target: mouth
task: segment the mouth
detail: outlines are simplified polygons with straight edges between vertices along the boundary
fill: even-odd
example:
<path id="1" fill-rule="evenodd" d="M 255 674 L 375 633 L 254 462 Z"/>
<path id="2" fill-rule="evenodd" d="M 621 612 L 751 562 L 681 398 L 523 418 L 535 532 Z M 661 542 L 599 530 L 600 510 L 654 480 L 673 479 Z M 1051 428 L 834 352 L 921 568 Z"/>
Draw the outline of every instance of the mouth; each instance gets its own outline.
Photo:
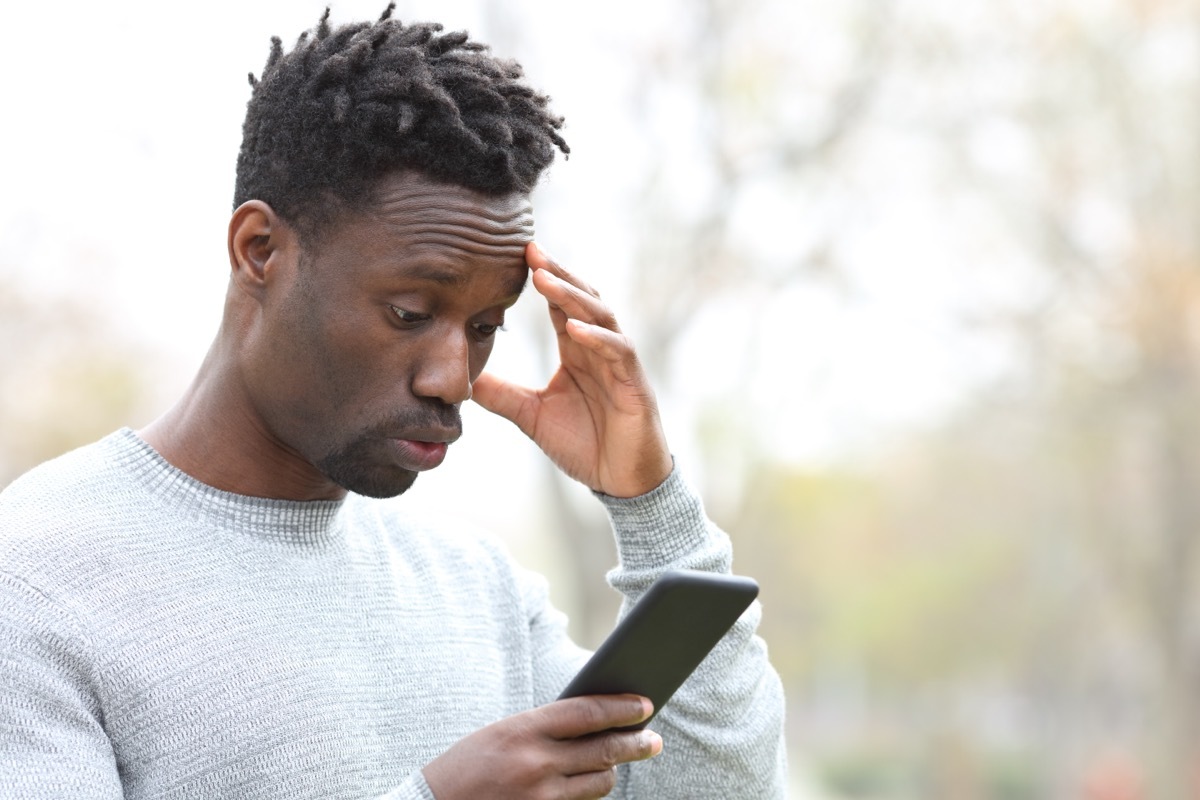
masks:
<path id="1" fill-rule="evenodd" d="M 446 430 L 444 431 L 422 431 L 409 434 L 412 438 L 394 438 L 390 440 L 394 447 L 397 463 L 403 469 L 415 472 L 430 470 L 440 465 L 445 458 L 449 444 L 456 440 L 460 435 L 458 431 Z"/>

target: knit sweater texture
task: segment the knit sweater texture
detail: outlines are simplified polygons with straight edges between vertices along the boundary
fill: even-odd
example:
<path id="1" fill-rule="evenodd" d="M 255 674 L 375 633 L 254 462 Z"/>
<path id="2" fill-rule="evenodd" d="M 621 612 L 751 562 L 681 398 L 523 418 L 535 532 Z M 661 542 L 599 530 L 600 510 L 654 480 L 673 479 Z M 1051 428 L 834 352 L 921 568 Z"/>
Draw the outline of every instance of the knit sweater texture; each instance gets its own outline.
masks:
<path id="1" fill-rule="evenodd" d="M 516 565 L 499 543 L 485 534 L 411 516 L 402 504 L 349 496 L 343 501 L 298 502 L 246 497 L 208 487 L 170 465 L 132 431 L 123 430 L 32 470 L 0 493 L 0 798 L 240 798 L 374 798 L 434 800 L 420 768 L 467 734 L 504 717 L 552 701 L 589 655 L 566 636 L 566 618 L 549 603 L 544 579 Z M 656 718 L 652 726 L 664 739 L 664 753 L 646 762 L 620 766 L 615 798 L 776 798 L 784 793 L 781 687 L 755 631 L 761 612 L 756 602 Z M 612 521 L 620 560 L 608 580 L 624 597 L 622 614 L 666 568 L 730 570 L 729 538 L 707 519 L 698 498 L 676 472 L 650 494 L 630 499 L 601 498 Z"/>

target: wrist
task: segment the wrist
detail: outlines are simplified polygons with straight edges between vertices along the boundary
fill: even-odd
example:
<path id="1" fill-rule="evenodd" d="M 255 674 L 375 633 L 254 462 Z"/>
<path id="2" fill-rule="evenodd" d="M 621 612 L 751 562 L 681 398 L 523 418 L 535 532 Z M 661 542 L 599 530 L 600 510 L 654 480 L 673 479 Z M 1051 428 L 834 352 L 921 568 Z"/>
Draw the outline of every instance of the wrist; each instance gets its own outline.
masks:
<path id="1" fill-rule="evenodd" d="M 657 487 L 642 495 L 629 498 L 621 498 L 594 492 L 606 508 L 616 540 L 619 561 L 623 568 L 640 568 L 659 569 L 674 563 L 692 559 L 698 554 L 721 549 L 725 535 L 709 523 L 701 498 L 675 467 Z"/>
<path id="2" fill-rule="evenodd" d="M 662 457 L 626 474 L 621 481 L 611 481 L 612 487 L 610 491 L 603 488 L 594 490 L 599 494 L 616 499 L 629 500 L 645 496 L 653 492 L 666 482 L 674 470 L 674 459 L 669 453 L 664 453 Z"/>

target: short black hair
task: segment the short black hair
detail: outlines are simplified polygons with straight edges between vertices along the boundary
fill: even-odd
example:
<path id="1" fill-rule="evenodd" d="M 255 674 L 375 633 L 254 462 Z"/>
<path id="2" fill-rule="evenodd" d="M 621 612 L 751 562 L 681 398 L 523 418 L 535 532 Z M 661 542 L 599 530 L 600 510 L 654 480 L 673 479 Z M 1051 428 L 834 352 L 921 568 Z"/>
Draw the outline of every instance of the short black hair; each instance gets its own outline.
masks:
<path id="1" fill-rule="evenodd" d="M 443 33 L 438 23 L 403 24 L 390 16 L 396 5 L 391 2 L 378 21 L 330 27 L 328 7 L 315 30 L 303 32 L 291 52 L 284 53 L 281 40 L 276 36 L 260 80 L 250 73 L 251 91 L 237 163 L 234 209 L 251 198 L 265 201 L 307 240 L 318 239 L 325 226 L 344 212 L 368 207 L 375 183 L 390 172 L 409 168 L 432 180 L 458 185 L 493 196 L 530 191 L 552 161 L 556 147 L 566 155 L 570 149 L 558 132 L 564 120 L 548 112 L 548 97 L 523 84 L 520 64 L 493 56 L 486 45 L 470 40 L 466 32 Z"/>

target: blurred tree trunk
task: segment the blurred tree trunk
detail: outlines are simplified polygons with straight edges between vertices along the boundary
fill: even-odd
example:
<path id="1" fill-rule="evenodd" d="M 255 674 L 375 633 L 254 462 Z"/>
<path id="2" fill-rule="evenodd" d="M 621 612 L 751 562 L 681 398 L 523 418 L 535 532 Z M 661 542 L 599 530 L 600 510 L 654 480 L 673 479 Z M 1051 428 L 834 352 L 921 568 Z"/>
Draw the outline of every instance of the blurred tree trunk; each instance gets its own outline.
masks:
<path id="1" fill-rule="evenodd" d="M 1182 267 L 1184 280 L 1168 282 L 1170 295 L 1157 304 L 1155 334 L 1149 343 L 1143 378 L 1148 403 L 1159 424 L 1151 429 L 1158 510 L 1157 562 L 1146 587 L 1154 640 L 1158 643 L 1162 680 L 1157 712 L 1159 735 L 1154 794 L 1167 800 L 1195 800 L 1200 741 L 1197 722 L 1200 709 L 1200 653 L 1197 649 L 1197 611 L 1196 538 L 1200 533 L 1200 473 L 1198 462 L 1197 412 L 1200 407 L 1196 366 L 1199 355 L 1186 330 L 1200 315 L 1200 259 Z"/>

